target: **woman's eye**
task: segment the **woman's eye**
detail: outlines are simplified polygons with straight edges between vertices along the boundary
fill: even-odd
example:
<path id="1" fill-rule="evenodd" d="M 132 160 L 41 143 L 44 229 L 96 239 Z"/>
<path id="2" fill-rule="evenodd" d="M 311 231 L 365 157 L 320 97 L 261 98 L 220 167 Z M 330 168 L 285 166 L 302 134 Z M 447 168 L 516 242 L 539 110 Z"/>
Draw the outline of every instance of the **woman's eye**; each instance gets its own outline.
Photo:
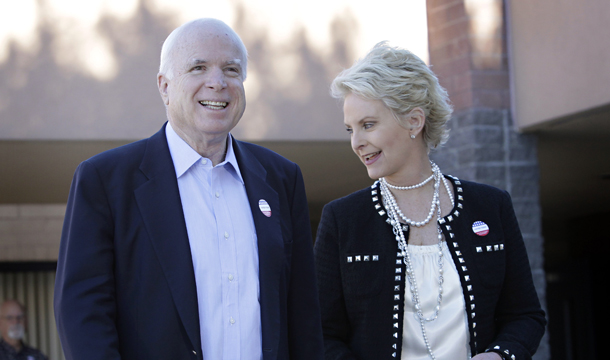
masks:
<path id="1" fill-rule="evenodd" d="M 372 123 L 365 123 L 363 126 L 364 129 L 368 129 L 372 127 L 374 124 Z"/>
<path id="2" fill-rule="evenodd" d="M 350 128 L 346 128 L 346 131 L 350 134 L 354 133 L 352 132 L 354 131 Z"/>

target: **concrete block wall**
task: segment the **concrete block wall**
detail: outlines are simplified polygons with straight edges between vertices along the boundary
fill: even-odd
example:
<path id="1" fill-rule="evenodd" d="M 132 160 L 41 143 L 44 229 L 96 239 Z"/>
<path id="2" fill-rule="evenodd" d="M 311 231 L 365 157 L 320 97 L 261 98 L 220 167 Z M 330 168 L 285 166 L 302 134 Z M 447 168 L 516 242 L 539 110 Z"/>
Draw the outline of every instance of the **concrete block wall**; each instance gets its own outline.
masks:
<path id="1" fill-rule="evenodd" d="M 61 234 L 66 204 L 6 204 L 0 206 L 0 261 L 57 261 Z"/>
<path id="2" fill-rule="evenodd" d="M 450 139 L 446 145 L 431 154 L 443 172 L 468 180 L 489 184 L 508 191 L 511 195 L 514 207 L 528 252 L 534 280 L 541 301 L 545 307 L 546 282 L 544 268 L 543 238 L 541 232 L 541 210 L 539 196 L 539 177 L 535 135 L 516 133 L 511 112 L 509 73 L 504 4 L 502 0 L 427 0 L 430 63 L 441 83 L 447 90 L 454 106 L 454 114 L 450 123 Z M 545 336 L 534 359 L 545 360 L 550 358 L 548 340 Z"/>

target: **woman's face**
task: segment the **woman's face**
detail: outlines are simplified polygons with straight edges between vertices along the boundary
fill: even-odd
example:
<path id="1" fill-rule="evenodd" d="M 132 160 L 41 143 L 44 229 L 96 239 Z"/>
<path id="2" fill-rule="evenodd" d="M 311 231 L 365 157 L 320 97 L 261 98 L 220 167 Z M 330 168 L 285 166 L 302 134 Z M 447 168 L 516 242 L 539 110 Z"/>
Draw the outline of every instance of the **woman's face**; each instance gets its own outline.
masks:
<path id="1" fill-rule="evenodd" d="M 380 100 L 369 100 L 354 94 L 349 94 L 344 100 L 344 123 L 351 136 L 352 149 L 366 167 L 369 177 L 373 179 L 385 177 L 390 181 L 394 177 L 396 185 L 400 183 L 401 175 L 405 173 L 410 157 L 414 156 L 414 151 L 417 141 L 410 138 L 410 131 L 399 125 L 390 109 Z"/>

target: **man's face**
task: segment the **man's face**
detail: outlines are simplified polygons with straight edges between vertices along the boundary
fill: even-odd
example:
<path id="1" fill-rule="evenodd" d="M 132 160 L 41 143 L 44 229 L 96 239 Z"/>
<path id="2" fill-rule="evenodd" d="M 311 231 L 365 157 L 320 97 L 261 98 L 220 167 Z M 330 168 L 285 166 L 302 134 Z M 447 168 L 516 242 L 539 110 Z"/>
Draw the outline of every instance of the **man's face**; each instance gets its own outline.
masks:
<path id="1" fill-rule="evenodd" d="M 21 306 L 12 302 L 6 302 L 0 309 L 0 331 L 2 338 L 8 341 L 9 339 L 14 340 L 19 340 L 23 338 L 25 327 L 25 316 Z"/>
<path id="2" fill-rule="evenodd" d="M 246 102 L 243 84 L 245 60 L 232 35 L 224 29 L 211 26 L 188 30 L 177 43 L 172 58 L 173 69 L 171 78 L 159 75 L 159 88 L 167 106 L 169 120 L 173 127 L 189 144 L 200 143 L 202 139 L 208 139 L 227 134 L 239 121 L 245 110 Z"/>

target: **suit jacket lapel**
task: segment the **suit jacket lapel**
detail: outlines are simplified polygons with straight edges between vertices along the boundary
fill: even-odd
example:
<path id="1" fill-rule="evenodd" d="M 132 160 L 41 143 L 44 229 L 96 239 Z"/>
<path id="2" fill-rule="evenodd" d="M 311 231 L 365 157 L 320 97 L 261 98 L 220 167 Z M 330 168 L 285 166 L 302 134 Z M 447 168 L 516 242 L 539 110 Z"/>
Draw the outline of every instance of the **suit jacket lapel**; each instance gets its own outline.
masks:
<path id="1" fill-rule="evenodd" d="M 148 140 L 146 150 L 140 168 L 149 180 L 134 191 L 138 206 L 152 243 L 171 290 L 174 302 L 183 324 L 194 348 L 199 352 L 201 347 L 200 329 L 195 279 L 187 231 L 183 213 L 176 176 L 165 134 L 165 126 Z"/>
<path id="2" fill-rule="evenodd" d="M 267 172 L 256 156 L 238 141 L 233 140 L 233 145 L 238 163 L 243 177 L 256 231 L 258 243 L 261 317 L 263 354 L 277 354 L 280 337 L 280 278 L 283 271 L 282 266 L 285 255 L 280 220 L 280 211 L 287 211 L 287 209 L 281 209 L 278 194 L 266 181 Z M 266 217 L 259 208 L 259 200 L 265 200 L 271 208 L 271 217 Z"/>

